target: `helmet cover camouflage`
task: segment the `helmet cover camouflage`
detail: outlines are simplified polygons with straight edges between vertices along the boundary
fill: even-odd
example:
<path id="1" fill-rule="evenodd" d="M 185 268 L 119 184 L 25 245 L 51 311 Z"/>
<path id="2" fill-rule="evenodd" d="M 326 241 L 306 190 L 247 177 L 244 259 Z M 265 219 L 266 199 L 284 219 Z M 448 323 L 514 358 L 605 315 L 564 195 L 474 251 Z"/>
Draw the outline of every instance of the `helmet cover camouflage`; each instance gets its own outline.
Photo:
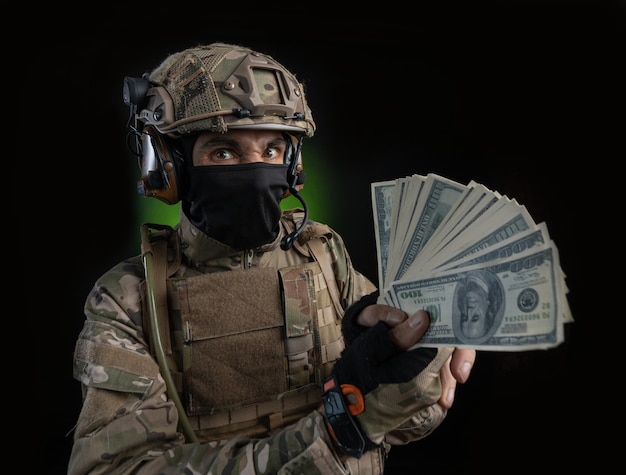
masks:
<path id="1" fill-rule="evenodd" d="M 312 136 L 315 130 L 315 124 L 305 98 L 303 85 L 285 68 L 269 56 L 244 47 L 221 43 L 191 48 L 170 55 L 147 77 L 153 86 L 148 92 L 149 99 L 147 109 L 140 112 L 139 119 L 165 134 L 180 135 L 204 131 L 225 132 L 230 128 L 260 128 L 284 130 L 297 135 Z"/>

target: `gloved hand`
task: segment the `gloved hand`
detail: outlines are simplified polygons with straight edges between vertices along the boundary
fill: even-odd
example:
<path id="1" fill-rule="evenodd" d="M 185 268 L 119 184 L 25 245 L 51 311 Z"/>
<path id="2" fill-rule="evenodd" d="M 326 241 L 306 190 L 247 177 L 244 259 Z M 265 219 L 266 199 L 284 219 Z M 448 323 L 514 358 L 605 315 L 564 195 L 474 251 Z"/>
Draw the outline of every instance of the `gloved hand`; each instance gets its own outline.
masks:
<path id="1" fill-rule="evenodd" d="M 341 451 L 350 456 L 359 458 L 363 452 L 379 445 L 383 440 L 384 436 L 423 409 L 436 403 L 441 395 L 440 369 L 453 351 L 449 349 L 419 348 L 407 351 L 397 346 L 391 339 L 388 326 L 383 322 L 379 322 L 373 327 L 359 329 L 356 336 L 337 361 L 329 378 L 324 382 L 323 399 L 328 428 Z M 420 323 L 419 338 L 426 332 L 429 323 L 427 315 Z"/>

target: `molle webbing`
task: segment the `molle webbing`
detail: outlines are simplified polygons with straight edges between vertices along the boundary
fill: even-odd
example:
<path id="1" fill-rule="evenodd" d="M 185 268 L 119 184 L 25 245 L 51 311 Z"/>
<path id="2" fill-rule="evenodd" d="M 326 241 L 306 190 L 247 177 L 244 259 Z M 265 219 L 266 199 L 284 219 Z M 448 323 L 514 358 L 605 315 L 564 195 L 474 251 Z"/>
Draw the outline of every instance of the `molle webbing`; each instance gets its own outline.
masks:
<path id="1" fill-rule="evenodd" d="M 340 324 L 322 271 L 317 261 L 282 269 L 254 268 L 243 271 L 227 271 L 168 281 L 168 298 L 173 338 L 173 352 L 182 374 L 182 393 L 190 423 L 201 440 L 219 440 L 238 433 L 256 437 L 266 435 L 273 430 L 301 418 L 320 405 L 320 384 L 329 374 L 343 347 Z"/>
<path id="2" fill-rule="evenodd" d="M 283 290 L 286 328 L 286 341 L 285 346 L 289 364 L 290 389 L 297 388 L 312 383 L 321 386 L 323 380 L 328 377 L 335 361 L 339 356 L 344 347 L 341 331 L 340 316 L 335 313 L 327 284 L 320 266 L 316 261 L 303 265 L 279 270 Z"/>

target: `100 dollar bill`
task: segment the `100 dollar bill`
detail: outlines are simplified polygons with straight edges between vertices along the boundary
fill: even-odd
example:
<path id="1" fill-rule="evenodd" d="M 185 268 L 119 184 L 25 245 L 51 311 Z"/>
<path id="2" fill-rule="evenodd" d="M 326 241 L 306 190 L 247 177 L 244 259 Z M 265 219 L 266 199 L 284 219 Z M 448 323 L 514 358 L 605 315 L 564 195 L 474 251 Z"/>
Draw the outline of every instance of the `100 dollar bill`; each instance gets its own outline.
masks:
<path id="1" fill-rule="evenodd" d="M 392 282 L 379 298 L 379 302 L 397 307 L 411 314 L 422 308 L 430 313 L 431 323 L 428 331 L 416 346 L 448 346 L 471 348 L 481 350 L 520 351 L 555 347 L 563 341 L 562 296 L 560 269 L 557 250 L 552 244 L 534 248 L 525 253 L 493 261 L 486 265 L 467 267 L 455 272 L 444 273 L 420 280 L 400 281 Z"/>

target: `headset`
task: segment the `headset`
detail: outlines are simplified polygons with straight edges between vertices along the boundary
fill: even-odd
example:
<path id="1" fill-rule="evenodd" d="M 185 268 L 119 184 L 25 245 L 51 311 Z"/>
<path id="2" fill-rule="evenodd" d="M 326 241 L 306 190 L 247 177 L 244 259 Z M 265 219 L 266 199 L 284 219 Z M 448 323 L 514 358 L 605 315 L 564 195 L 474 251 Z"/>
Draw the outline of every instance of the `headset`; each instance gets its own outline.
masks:
<path id="1" fill-rule="evenodd" d="M 183 153 L 178 142 L 160 133 L 152 126 L 145 126 L 142 131 L 141 138 L 141 156 L 140 160 L 141 178 L 137 184 L 138 193 L 142 196 L 154 197 L 168 204 L 174 204 L 179 201 L 185 187 L 182 186 L 183 176 L 181 169 L 184 162 Z"/>
<path id="2" fill-rule="evenodd" d="M 160 133 L 153 125 L 145 125 L 138 119 L 147 106 L 152 86 L 145 73 L 141 78 L 124 77 L 123 100 L 130 110 L 128 123 L 127 144 L 132 153 L 137 156 L 141 177 L 137 184 L 137 190 L 140 196 L 156 198 L 167 204 L 176 204 L 180 199 L 182 173 L 183 157 L 180 141 Z"/>
<path id="3" fill-rule="evenodd" d="M 140 118 L 150 113 L 158 120 L 164 109 L 157 107 L 154 112 L 145 111 L 149 98 L 156 95 L 163 99 L 164 92 L 155 90 L 147 78 L 147 73 L 140 78 L 124 77 L 123 99 L 129 110 L 127 144 L 132 153 L 137 156 L 142 177 L 137 183 L 137 190 L 140 196 L 156 198 L 167 204 L 176 204 L 184 196 L 186 187 L 184 181 L 184 155 L 181 141 L 160 132 L 152 125 L 144 125 Z M 283 136 L 286 142 L 285 161 L 287 168 L 287 176 L 288 190 L 285 197 L 291 194 L 299 200 L 304 210 L 304 217 L 295 230 L 282 239 L 281 248 L 286 251 L 292 246 L 308 223 L 308 206 L 298 191 L 303 185 L 306 177 L 299 160 L 303 138 L 298 136 L 295 145 L 291 135 L 284 131 Z M 233 114 L 244 114 L 249 111 L 233 110 Z"/>

